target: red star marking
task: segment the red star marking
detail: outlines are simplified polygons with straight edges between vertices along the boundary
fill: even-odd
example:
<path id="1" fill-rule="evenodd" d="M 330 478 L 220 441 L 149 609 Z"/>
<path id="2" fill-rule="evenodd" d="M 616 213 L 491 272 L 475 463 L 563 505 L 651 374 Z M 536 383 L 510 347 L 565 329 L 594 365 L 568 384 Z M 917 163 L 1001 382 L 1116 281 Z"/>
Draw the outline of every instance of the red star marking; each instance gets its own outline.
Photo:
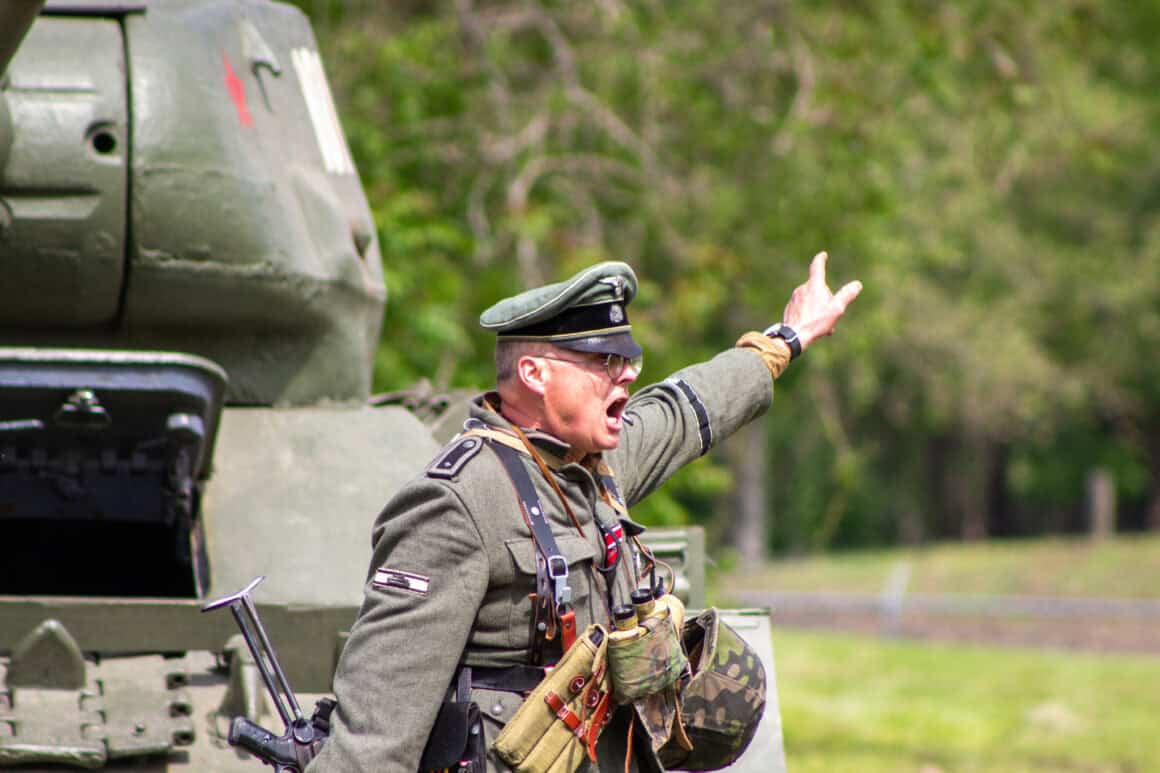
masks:
<path id="1" fill-rule="evenodd" d="M 244 83 L 236 74 L 227 55 L 223 51 L 223 58 L 225 69 L 225 84 L 235 105 L 242 127 L 254 127 L 254 121 L 246 103 Z"/>

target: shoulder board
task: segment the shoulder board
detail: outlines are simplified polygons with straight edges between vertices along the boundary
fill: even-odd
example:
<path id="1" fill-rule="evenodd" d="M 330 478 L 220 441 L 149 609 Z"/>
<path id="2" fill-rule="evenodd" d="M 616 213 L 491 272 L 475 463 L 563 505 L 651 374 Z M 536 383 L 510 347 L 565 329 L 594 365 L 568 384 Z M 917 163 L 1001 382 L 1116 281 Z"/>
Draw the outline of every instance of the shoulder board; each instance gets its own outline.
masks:
<path id="1" fill-rule="evenodd" d="M 478 454 L 484 445 L 482 438 L 476 437 L 463 437 L 449 446 L 446 450 L 429 465 L 426 471 L 426 475 L 432 478 L 451 479 L 458 475 L 468 462 Z"/>

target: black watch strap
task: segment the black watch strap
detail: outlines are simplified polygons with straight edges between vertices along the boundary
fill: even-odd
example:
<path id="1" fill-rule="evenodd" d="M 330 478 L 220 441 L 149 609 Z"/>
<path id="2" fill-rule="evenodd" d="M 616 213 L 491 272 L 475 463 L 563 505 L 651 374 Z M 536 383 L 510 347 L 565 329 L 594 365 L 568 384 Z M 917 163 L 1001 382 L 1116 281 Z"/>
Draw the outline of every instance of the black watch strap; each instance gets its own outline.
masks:
<path id="1" fill-rule="evenodd" d="M 791 353 L 791 360 L 796 359 L 802 352 L 802 346 L 797 332 L 789 326 L 782 323 L 776 323 L 765 329 L 764 334 L 772 338 L 780 338 L 786 342 L 790 349 Z"/>

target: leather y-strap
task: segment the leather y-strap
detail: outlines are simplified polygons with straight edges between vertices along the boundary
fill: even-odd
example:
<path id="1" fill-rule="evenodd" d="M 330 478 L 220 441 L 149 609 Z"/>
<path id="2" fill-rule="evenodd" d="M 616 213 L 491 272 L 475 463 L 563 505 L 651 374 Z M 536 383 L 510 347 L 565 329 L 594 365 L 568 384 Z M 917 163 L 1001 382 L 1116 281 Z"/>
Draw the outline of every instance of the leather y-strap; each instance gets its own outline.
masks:
<path id="1" fill-rule="evenodd" d="M 520 428 L 513 424 L 512 429 L 523 444 L 531 457 L 536 463 L 545 479 L 559 498 L 565 511 L 581 537 L 584 537 L 582 526 L 568 503 L 567 499 L 551 471 L 544 460 Z"/>
<path id="2" fill-rule="evenodd" d="M 628 561 L 618 560 L 606 570 L 600 569 L 606 580 L 611 607 L 613 576 L 617 564 L 624 563 L 626 568 L 629 587 L 636 587 L 640 571 L 639 560 L 629 540 L 623 539 L 623 529 L 615 530 L 600 526 L 605 541 L 614 540 L 618 551 L 618 559 L 622 559 L 627 553 Z M 596 473 L 605 494 L 604 499 L 615 511 L 627 518 L 628 512 L 610 469 L 603 463 Z"/>
<path id="3" fill-rule="evenodd" d="M 600 481 L 604 490 L 607 494 L 606 502 L 615 510 L 623 516 L 628 516 L 627 508 L 620 494 L 614 478 L 610 470 L 606 465 L 602 463 L 596 473 L 596 476 Z"/>
<path id="4" fill-rule="evenodd" d="M 531 530 L 537 550 L 537 608 L 533 617 L 532 645 L 530 655 L 531 665 L 538 665 L 543 662 L 543 642 L 554 637 L 555 632 L 540 616 L 540 612 L 547 611 L 547 619 L 559 621 L 563 648 L 566 652 L 575 640 L 576 634 L 575 614 L 571 607 L 572 590 L 568 583 L 568 565 L 555 540 L 538 496 L 518 451 L 502 443 L 489 442 L 490 447 L 495 451 L 516 489 L 525 521 Z M 552 605 L 550 610 L 544 610 L 543 606 L 548 603 Z M 539 624 L 541 621 L 546 623 L 542 630 Z"/>
<path id="5" fill-rule="evenodd" d="M 514 424 L 510 424 L 511 429 L 521 446 L 537 465 L 543 476 L 560 500 L 561 504 L 579 535 L 584 538 L 583 528 L 567 500 L 548 465 L 524 432 Z M 489 428 L 482 421 L 472 418 L 465 423 L 466 434 L 481 436 L 510 447 L 519 448 L 506 434 Z M 488 401 L 484 400 L 485 407 L 494 413 L 499 413 Z"/>

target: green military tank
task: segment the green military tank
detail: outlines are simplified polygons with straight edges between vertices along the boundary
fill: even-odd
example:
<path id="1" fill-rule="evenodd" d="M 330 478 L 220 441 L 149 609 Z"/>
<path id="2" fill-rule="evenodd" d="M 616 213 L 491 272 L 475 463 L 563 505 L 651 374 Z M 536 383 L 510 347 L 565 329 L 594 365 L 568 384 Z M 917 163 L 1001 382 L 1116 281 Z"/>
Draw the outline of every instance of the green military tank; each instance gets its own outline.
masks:
<path id="1" fill-rule="evenodd" d="M 439 449 L 430 429 L 404 408 L 367 405 L 386 292 L 373 221 L 339 124 L 308 19 L 292 6 L 266 2 L 208 1 L 101 2 L 6 0 L 0 10 L 0 513 L 0 766 L 223 771 L 260 769 L 224 740 L 230 715 L 265 716 L 267 702 L 228 615 L 201 615 L 204 602 L 267 575 L 258 599 L 292 685 L 307 694 L 327 692 L 343 633 L 354 618 L 370 553 L 369 523 L 384 501 Z"/>
<path id="2" fill-rule="evenodd" d="M 256 771 L 259 763 L 227 741 L 232 718 L 240 716 L 282 731 L 261 671 L 228 614 L 200 614 L 206 603 L 266 578 L 253 595 L 286 677 L 305 706 L 327 694 L 344 636 L 357 611 L 370 552 L 369 525 L 388 496 L 432 459 L 449 432 L 401 405 L 370 404 L 371 372 L 386 296 L 374 224 L 341 128 L 309 21 L 296 7 L 263 0 L 3 0 L 0 17 L 0 766 L 23 770 Z M 679 569 L 686 598 L 699 606 L 703 551 L 697 531 L 658 534 L 657 545 Z M 762 772 L 783 765 L 774 689 L 767 720 L 750 754 Z M 751 626 L 772 678 L 767 615 L 738 616 Z"/>

